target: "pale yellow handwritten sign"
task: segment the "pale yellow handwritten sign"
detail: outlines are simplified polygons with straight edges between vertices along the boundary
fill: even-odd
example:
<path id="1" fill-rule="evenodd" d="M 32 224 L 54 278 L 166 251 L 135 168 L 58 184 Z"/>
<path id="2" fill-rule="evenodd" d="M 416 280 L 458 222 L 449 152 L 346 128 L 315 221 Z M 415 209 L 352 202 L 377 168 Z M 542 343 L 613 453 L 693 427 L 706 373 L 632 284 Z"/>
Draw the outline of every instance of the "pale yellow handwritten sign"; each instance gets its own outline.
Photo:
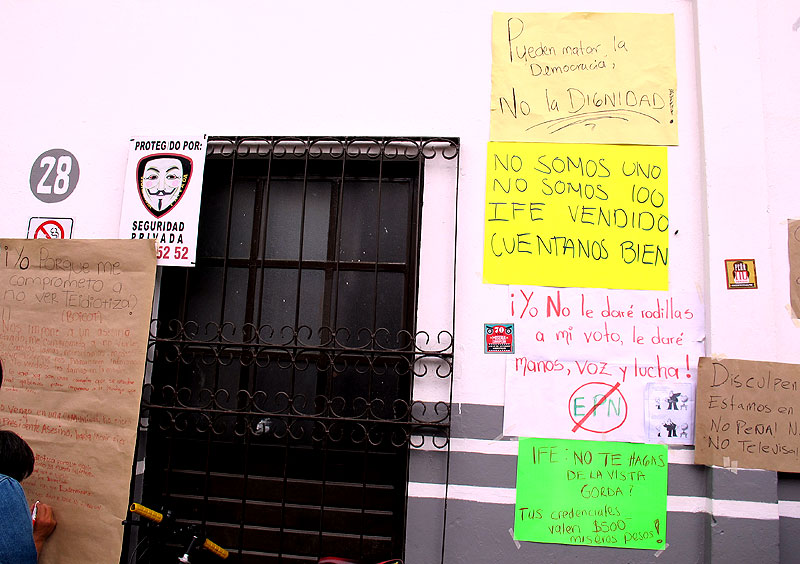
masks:
<path id="1" fill-rule="evenodd" d="M 46 544 L 39 563 L 75 564 L 79 563 L 114 564 L 119 562 L 123 530 L 121 522 L 126 516 L 153 297 L 156 260 L 154 240 L 0 240 L 0 357 L 3 363 L 4 380 L 0 392 L 0 428 L 16 432 L 30 444 L 36 456 L 34 473 L 22 483 L 29 501 L 40 500 L 53 506 L 59 525 Z"/>
<path id="2" fill-rule="evenodd" d="M 677 145 L 677 84 L 675 58 L 674 20 L 672 14 L 591 13 L 495 13 L 493 18 L 492 59 L 491 140 L 586 143 L 661 145 Z"/>
<path id="3" fill-rule="evenodd" d="M 490 142 L 488 149 L 485 220 L 484 281 L 488 283 L 572 287 L 660 290 L 668 290 L 669 238 L 667 147 L 573 144 L 504 143 Z"/>

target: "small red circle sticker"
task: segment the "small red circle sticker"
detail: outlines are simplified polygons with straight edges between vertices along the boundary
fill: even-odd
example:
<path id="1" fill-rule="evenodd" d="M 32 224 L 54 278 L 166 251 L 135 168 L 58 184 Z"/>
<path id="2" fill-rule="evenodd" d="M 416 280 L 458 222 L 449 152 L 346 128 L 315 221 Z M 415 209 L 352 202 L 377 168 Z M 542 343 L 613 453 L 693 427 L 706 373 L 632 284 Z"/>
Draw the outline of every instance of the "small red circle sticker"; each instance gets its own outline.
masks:
<path id="1" fill-rule="evenodd" d="M 33 239 L 65 239 L 65 231 L 63 226 L 58 222 L 54 220 L 48 220 L 39 225 L 34 232 Z"/>

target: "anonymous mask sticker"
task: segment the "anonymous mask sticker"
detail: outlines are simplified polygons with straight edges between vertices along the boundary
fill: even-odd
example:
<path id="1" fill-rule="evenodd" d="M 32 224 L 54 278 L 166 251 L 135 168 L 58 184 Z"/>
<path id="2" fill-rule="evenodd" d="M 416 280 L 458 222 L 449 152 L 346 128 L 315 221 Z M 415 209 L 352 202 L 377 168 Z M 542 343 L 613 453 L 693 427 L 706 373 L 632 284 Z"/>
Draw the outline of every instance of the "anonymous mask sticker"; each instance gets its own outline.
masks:
<path id="1" fill-rule="evenodd" d="M 155 218 L 162 217 L 175 207 L 187 189 L 192 171 L 192 160 L 184 155 L 168 154 L 154 154 L 141 159 L 137 167 L 137 183 L 142 203 Z"/>

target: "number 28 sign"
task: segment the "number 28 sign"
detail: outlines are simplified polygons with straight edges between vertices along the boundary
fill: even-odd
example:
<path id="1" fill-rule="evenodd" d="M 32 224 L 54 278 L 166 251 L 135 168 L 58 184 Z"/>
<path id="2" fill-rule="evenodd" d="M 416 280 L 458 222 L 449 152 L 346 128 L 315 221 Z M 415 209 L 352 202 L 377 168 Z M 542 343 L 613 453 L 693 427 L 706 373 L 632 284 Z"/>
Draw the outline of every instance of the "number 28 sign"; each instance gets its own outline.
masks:
<path id="1" fill-rule="evenodd" d="M 64 149 L 57 148 L 46 151 L 37 157 L 32 166 L 30 176 L 30 187 L 34 196 L 45 203 L 56 203 L 64 200 L 74 191 L 79 179 L 79 168 L 77 160 L 72 153 Z"/>

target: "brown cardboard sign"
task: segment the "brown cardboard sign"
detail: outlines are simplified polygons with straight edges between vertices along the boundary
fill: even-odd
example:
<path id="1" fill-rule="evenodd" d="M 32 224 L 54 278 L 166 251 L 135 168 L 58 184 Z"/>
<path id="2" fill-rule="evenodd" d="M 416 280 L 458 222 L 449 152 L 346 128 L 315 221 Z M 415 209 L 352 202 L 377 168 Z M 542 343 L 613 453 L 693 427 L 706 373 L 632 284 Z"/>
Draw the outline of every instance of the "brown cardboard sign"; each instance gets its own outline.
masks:
<path id="1" fill-rule="evenodd" d="M 715 359 L 704 357 L 699 360 L 698 373 L 695 436 L 695 462 L 699 464 L 793 472 L 800 472 L 800 365 L 730 359 Z"/>
<path id="2" fill-rule="evenodd" d="M 727 287 L 729 289 L 757 289 L 757 280 L 755 263 L 755 259 L 725 259 Z"/>
<path id="3" fill-rule="evenodd" d="M 800 220 L 790 220 L 788 223 L 788 253 L 789 257 L 790 287 L 790 300 L 793 316 L 800 319 Z"/>
<path id="4" fill-rule="evenodd" d="M 33 474 L 22 482 L 28 501 L 40 500 L 54 507 L 58 525 L 39 559 L 39 564 L 118 563 L 123 540 L 122 520 L 126 515 L 150 325 L 156 266 L 156 250 L 154 240 L 97 240 L 38 238 L 34 239 L 0 239 L 0 358 L 3 364 L 3 381 L 0 390 L 0 428 L 14 431 L 27 441 L 37 457 Z"/>

